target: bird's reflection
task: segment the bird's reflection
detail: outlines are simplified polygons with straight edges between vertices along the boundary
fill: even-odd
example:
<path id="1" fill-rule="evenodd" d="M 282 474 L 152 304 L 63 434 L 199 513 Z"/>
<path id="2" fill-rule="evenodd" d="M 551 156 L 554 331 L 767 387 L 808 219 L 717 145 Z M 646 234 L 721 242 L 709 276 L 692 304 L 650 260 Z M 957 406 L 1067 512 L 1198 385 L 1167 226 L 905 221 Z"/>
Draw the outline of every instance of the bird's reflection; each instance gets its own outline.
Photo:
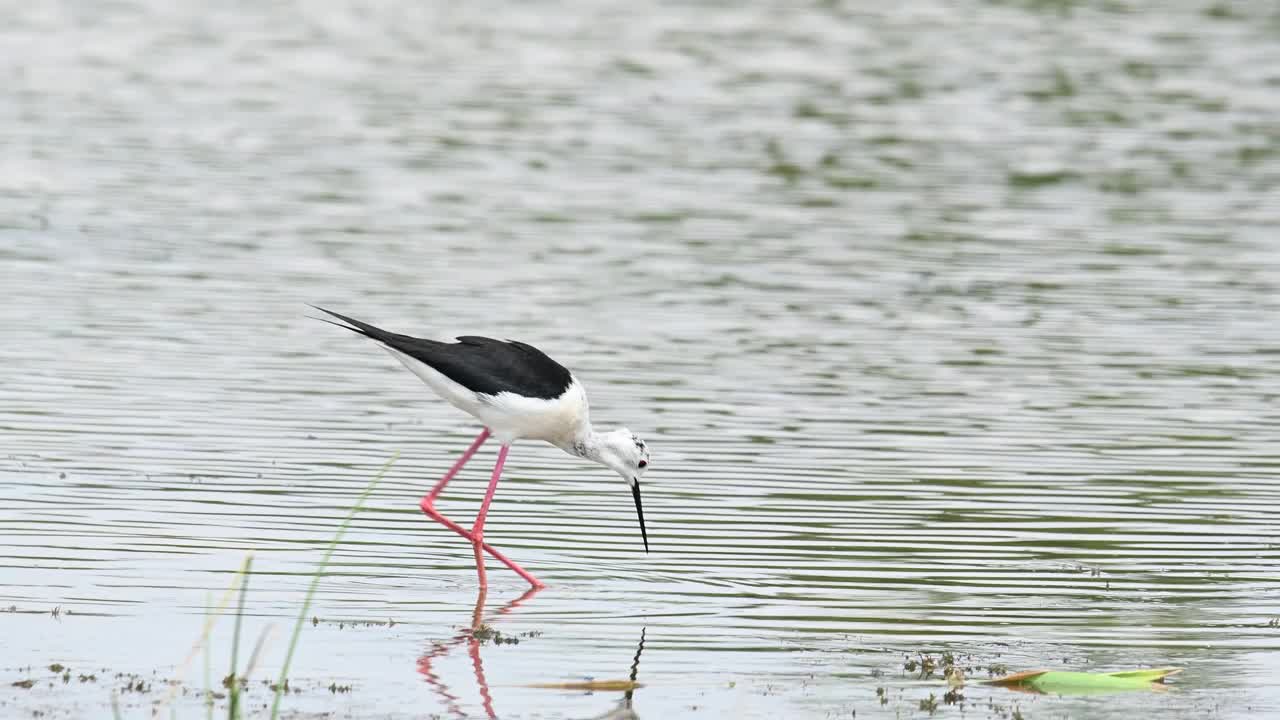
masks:
<path id="1" fill-rule="evenodd" d="M 646 628 L 642 628 L 640 638 L 631 668 L 629 679 L 633 686 L 626 691 L 623 698 L 616 707 L 602 715 L 598 716 L 593 720 L 639 720 L 639 716 L 633 708 L 633 698 L 636 689 L 635 685 L 637 678 L 640 658 L 644 648 Z"/>
<path id="2" fill-rule="evenodd" d="M 433 661 L 447 654 L 452 648 L 466 643 L 485 712 L 488 718 L 496 718 L 491 693 L 486 679 L 480 654 L 480 633 L 484 626 L 484 608 L 487 592 L 485 587 L 481 586 L 478 592 L 470 625 L 448 640 L 436 642 L 417 661 L 418 670 L 424 677 L 426 682 L 442 699 L 448 711 L 460 718 L 467 716 L 460 705 L 458 697 L 453 694 L 432 668 Z M 492 618 L 496 619 L 508 613 L 537 594 L 543 588 L 533 587 L 517 598 L 505 604 L 494 613 Z"/>
<path id="3" fill-rule="evenodd" d="M 448 712 L 459 718 L 467 718 L 458 696 L 454 695 L 432 667 L 434 661 L 446 655 L 455 647 L 466 644 L 486 718 L 493 720 L 497 718 L 491 693 L 484 671 L 480 650 L 486 629 L 484 610 L 487 591 L 482 587 L 478 592 L 469 627 L 461 629 L 453 638 L 432 643 L 430 647 L 417 661 L 418 672 L 423 675 L 425 681 L 442 700 Z M 617 706 L 592 720 L 638 720 L 638 716 L 632 707 L 640 660 L 644 648 L 646 628 L 642 628 L 640 637 L 630 670 L 629 680 L 631 685 Z M 534 596 L 542 589 L 535 587 L 499 608 L 489 619 L 493 621 L 509 613 Z"/>

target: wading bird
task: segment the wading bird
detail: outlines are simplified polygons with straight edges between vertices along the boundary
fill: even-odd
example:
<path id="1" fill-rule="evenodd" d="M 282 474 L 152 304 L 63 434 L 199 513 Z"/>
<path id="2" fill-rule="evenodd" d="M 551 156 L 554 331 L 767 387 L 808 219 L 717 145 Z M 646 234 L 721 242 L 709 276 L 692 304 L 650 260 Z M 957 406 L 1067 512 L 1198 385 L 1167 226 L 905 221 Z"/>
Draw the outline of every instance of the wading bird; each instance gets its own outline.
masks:
<path id="1" fill-rule="evenodd" d="M 641 502 L 640 480 L 649 463 L 649 450 L 642 440 L 625 428 L 598 433 L 590 423 L 585 389 L 570 371 L 533 346 L 518 341 L 501 341 L 479 336 L 461 336 L 452 344 L 390 332 L 327 309 L 311 306 L 345 323 L 317 318 L 375 340 L 446 401 L 481 421 L 483 430 L 451 468 L 424 497 L 419 506 L 427 515 L 472 542 L 481 587 L 487 586 L 483 552 L 487 552 L 536 587 L 544 587 L 543 583 L 484 541 L 484 523 L 512 442 L 520 438 L 546 441 L 572 455 L 599 463 L 618 473 L 631 487 L 646 552 L 648 547 Z M 444 488 L 491 435 L 501 444 L 484 500 L 470 532 L 435 509 L 435 501 Z"/>

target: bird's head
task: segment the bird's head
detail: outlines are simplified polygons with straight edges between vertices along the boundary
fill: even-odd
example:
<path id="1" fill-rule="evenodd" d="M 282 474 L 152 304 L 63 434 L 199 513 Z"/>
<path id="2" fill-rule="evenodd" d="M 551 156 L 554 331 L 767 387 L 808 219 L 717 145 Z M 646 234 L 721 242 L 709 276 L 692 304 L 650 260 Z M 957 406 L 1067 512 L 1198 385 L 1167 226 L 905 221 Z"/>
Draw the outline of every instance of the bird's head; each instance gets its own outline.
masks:
<path id="1" fill-rule="evenodd" d="M 644 441 L 623 427 L 600 436 L 599 461 L 616 472 L 630 485 L 635 503 L 646 551 L 648 551 L 647 536 L 644 523 L 640 491 L 640 478 L 644 475 L 649 463 L 649 451 Z"/>
<path id="2" fill-rule="evenodd" d="M 635 485 L 646 471 L 649 459 L 649 452 L 645 442 L 625 428 L 622 428 L 600 435 L 600 461 L 605 465 L 619 474 L 630 484 Z"/>

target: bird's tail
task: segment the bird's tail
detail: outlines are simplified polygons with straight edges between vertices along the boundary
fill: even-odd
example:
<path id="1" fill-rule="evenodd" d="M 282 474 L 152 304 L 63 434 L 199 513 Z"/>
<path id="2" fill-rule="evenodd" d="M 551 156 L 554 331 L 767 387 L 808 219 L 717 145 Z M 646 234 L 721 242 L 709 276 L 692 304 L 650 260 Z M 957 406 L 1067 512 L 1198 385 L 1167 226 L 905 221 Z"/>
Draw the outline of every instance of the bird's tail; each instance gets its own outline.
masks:
<path id="1" fill-rule="evenodd" d="M 340 327 L 383 343 L 389 343 L 404 336 L 384 330 L 373 325 L 321 307 L 308 304 L 313 308 L 338 319 L 341 323 L 321 317 L 307 316 L 335 326 Z"/>

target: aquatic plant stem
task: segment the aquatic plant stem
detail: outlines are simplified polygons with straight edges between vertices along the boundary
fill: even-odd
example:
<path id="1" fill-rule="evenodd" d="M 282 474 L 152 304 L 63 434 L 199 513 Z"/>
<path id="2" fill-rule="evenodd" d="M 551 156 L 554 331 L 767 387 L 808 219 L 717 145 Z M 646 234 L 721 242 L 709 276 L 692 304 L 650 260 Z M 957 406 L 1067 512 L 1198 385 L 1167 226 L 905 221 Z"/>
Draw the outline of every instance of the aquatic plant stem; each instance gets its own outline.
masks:
<path id="1" fill-rule="evenodd" d="M 280 704 L 292 659 L 319 581 L 327 567 L 333 553 L 356 513 L 362 508 L 365 501 L 400 455 L 397 451 L 383 466 L 376 476 L 369 483 L 340 525 L 329 544 L 313 576 L 297 619 L 275 689 L 275 694 L 271 709 L 271 720 L 278 718 Z"/>
<path id="2" fill-rule="evenodd" d="M 253 554 L 249 553 L 246 557 L 238 574 L 240 578 L 240 588 L 239 601 L 235 621 L 232 641 L 231 666 L 228 678 L 228 720 L 236 720 L 239 714 L 239 685 L 237 676 L 239 644 L 248 584 L 250 579 Z"/>
<path id="3" fill-rule="evenodd" d="M 206 720 L 213 720 L 213 705 L 211 681 L 211 660 L 208 642 L 208 635 L 214 620 L 212 594 L 206 592 L 206 609 L 205 634 L 201 641 L 203 653 L 204 686 L 205 690 L 203 699 L 206 709 Z"/>
<path id="4" fill-rule="evenodd" d="M 186 656 L 176 669 L 168 692 L 159 704 L 159 708 L 171 704 L 178 694 L 182 678 L 187 668 L 201 650 L 204 649 L 205 671 L 205 691 L 211 691 L 211 669 L 209 665 L 209 649 L 207 644 L 216 621 L 226 607 L 237 590 L 241 577 L 238 572 L 229 587 L 222 593 L 216 605 L 212 602 L 212 594 L 206 593 L 204 624 L 200 636 L 192 645 Z"/>

